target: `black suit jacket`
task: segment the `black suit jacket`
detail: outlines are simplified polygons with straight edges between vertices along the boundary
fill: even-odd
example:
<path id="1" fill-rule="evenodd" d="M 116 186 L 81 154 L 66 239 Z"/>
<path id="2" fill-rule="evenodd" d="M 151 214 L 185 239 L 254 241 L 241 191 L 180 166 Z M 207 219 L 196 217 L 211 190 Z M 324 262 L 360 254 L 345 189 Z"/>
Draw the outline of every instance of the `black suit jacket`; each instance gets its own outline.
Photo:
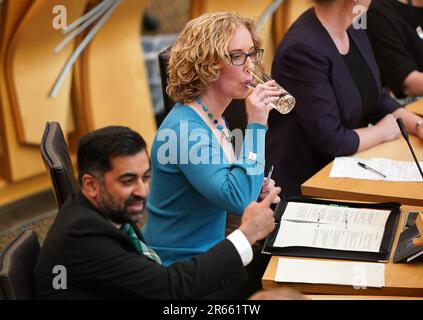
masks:
<path id="1" fill-rule="evenodd" d="M 245 278 L 246 274 L 240 257 L 232 243 L 228 240 L 223 241 L 207 252 L 197 256 L 189 261 L 177 263 L 168 267 L 162 266 L 150 260 L 146 256 L 137 254 L 136 249 L 128 236 L 109 222 L 80 192 L 66 201 L 60 210 L 46 238 L 35 267 L 35 294 L 38 299 L 109 299 L 135 298 L 150 299 L 193 299 L 207 297 L 224 298 L 225 289 Z M 67 271 L 67 290 L 53 289 L 53 278 L 58 275 L 52 272 L 55 265 L 63 265 Z"/>

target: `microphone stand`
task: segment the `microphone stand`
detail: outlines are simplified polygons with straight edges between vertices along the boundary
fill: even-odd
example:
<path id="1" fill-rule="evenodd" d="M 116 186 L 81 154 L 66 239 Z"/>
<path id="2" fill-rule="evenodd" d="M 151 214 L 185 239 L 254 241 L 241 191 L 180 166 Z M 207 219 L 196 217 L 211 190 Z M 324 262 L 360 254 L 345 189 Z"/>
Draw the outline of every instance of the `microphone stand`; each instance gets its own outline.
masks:
<path id="1" fill-rule="evenodd" d="M 409 140 L 409 138 L 404 126 L 403 122 L 401 118 L 397 118 L 396 120 L 399 127 L 402 135 L 406 141 L 414 159 L 420 173 L 423 179 L 423 172 L 418 161 L 413 148 Z"/>

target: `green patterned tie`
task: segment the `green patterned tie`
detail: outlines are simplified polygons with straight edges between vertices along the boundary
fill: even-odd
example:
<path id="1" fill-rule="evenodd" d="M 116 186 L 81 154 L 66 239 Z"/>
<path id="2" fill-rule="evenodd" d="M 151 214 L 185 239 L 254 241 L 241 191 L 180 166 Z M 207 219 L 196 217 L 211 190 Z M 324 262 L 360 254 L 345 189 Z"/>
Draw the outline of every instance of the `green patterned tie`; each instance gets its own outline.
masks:
<path id="1" fill-rule="evenodd" d="M 133 228 L 130 224 L 127 223 L 122 226 L 122 231 L 126 233 L 130 238 L 136 248 L 138 253 L 142 253 L 150 259 L 158 263 L 158 264 L 162 264 L 160 257 L 159 257 L 155 251 L 138 238 Z"/>

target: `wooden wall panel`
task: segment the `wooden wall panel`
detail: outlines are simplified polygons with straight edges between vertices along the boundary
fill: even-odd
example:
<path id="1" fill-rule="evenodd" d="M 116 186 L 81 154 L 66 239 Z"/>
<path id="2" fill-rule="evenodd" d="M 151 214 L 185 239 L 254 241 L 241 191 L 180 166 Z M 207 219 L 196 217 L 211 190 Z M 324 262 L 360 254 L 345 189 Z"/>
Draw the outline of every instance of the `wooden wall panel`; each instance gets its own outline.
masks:
<path id="1" fill-rule="evenodd" d="M 78 117 L 83 116 L 89 121 L 88 125 L 90 130 L 108 125 L 126 125 L 139 132 L 150 147 L 156 131 L 156 127 L 149 85 L 141 47 L 140 26 L 143 10 L 148 0 L 124 0 L 96 36 L 83 55 L 81 62 L 81 74 L 77 75 L 81 79 L 80 89 L 84 91 L 76 96 L 85 104 L 78 106 Z"/>
<path id="2" fill-rule="evenodd" d="M 59 42 L 47 40 L 42 36 L 50 35 L 53 30 L 58 33 L 52 26 L 54 15 L 52 11 L 54 5 L 59 4 L 67 6 L 68 22 L 73 20 L 82 13 L 85 0 L 81 0 L 75 5 L 76 1 L 68 0 L 63 1 L 41 0 L 5 0 L 2 5 L 0 67 L 0 99 L 1 103 L 0 116 L 0 175 L 10 182 L 18 181 L 43 174 L 45 170 L 40 156 L 39 143 L 46 120 L 59 120 L 53 115 L 56 110 L 50 113 L 42 110 L 48 103 L 37 106 L 35 102 L 40 95 L 41 90 L 38 91 L 39 80 L 45 78 L 46 70 L 50 70 L 51 66 L 48 55 L 42 62 L 42 66 L 37 66 L 37 59 L 41 57 L 40 48 L 45 48 L 44 43 L 56 46 Z M 16 96 L 11 100 L 7 84 L 11 84 L 10 79 L 11 69 L 16 73 L 12 80 L 17 80 L 18 87 L 22 88 L 26 93 L 23 97 L 32 113 L 25 121 L 30 127 L 38 126 L 38 131 L 32 131 L 25 135 L 32 145 L 20 143 L 16 123 L 21 109 L 17 112 Z M 44 4 L 49 6 L 43 8 L 40 13 L 44 17 L 35 24 L 27 22 L 29 10 Z M 66 114 L 69 110 L 59 111 L 59 117 L 63 118 L 62 127 L 71 126 L 71 120 Z M 18 51 L 24 64 L 17 63 L 13 68 L 5 69 L 13 64 L 16 57 L 12 54 Z M 34 73 L 34 68 L 42 71 L 34 78 L 29 77 Z M 54 83 L 50 82 L 46 91 L 42 91 L 43 98 Z M 66 100 L 68 110 L 69 108 L 69 91 Z M 68 54 L 73 49 L 71 43 L 68 49 Z M 9 79 L 5 77 L 7 69 L 9 73 Z M 30 29 L 28 33 L 24 30 L 24 26 Z M 44 113 L 44 118 L 40 119 L 39 115 Z M 19 44 L 23 44 L 25 48 L 20 48 Z M 27 143 L 23 138 L 21 134 L 21 140 Z M 63 107 L 61 102 L 59 109 Z"/>
<path id="3" fill-rule="evenodd" d="M 5 55 L 9 42 L 17 27 L 34 0 L 27 0 L 11 1 L 3 1 L 2 8 L 2 16 L 1 21 L 2 25 L 1 40 L 0 63 L 0 90 L 1 112 L 0 134 L 2 138 L 2 155 L 1 164 L 2 176 L 8 180 L 19 180 L 37 174 L 42 173 L 44 170 L 40 157 L 39 148 L 23 146 L 19 143 L 14 126 L 13 117 L 6 86 L 5 71 Z"/>
<path id="4" fill-rule="evenodd" d="M 57 55 L 52 51 L 65 37 L 60 30 L 53 28 L 52 23 L 54 16 L 52 12 L 55 5 L 59 4 L 65 7 L 68 23 L 72 22 L 83 14 L 86 0 L 37 0 L 31 7 L 20 24 L 9 46 L 6 58 L 6 75 L 9 94 L 14 117 L 14 121 L 19 141 L 25 144 L 39 145 L 46 121 L 56 121 L 60 123 L 64 132 L 68 132 L 70 108 L 71 78 L 73 73 L 71 71 L 64 82 L 57 96 L 50 98 L 49 93 L 66 62 L 74 50 L 75 41 L 71 42 Z"/>

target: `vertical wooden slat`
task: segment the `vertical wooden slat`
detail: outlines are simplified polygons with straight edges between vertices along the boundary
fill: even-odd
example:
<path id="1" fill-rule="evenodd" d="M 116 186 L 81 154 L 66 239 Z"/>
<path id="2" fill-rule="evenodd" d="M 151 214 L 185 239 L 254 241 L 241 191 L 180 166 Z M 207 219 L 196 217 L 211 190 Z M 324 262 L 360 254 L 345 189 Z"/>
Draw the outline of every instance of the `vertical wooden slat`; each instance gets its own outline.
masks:
<path id="1" fill-rule="evenodd" d="M 142 12 L 148 0 L 124 0 L 96 36 L 83 55 L 81 62 L 82 66 L 81 77 L 81 87 L 82 93 L 77 95 L 84 104 L 80 109 L 88 121 L 88 125 L 90 130 L 108 125 L 123 125 L 128 126 L 140 133 L 150 146 L 156 131 L 156 127 L 147 75 L 141 45 L 140 24 L 142 20 Z"/>
<path id="2" fill-rule="evenodd" d="M 49 93 L 67 60 L 73 52 L 75 41 L 71 42 L 59 53 L 55 54 L 53 50 L 64 38 L 61 31 L 54 28 L 53 23 L 53 8 L 59 4 L 65 8 L 67 19 L 69 23 L 82 15 L 85 5 L 85 0 L 36 0 L 28 11 L 10 42 L 6 57 L 6 76 L 9 95 L 14 117 L 14 122 L 19 141 L 24 144 L 39 145 L 40 140 L 46 121 L 56 121 L 60 123 L 64 132 L 68 132 L 67 126 L 70 108 L 70 93 L 72 72 L 68 75 L 57 96 L 50 98 Z"/>
<path id="3" fill-rule="evenodd" d="M 1 162 L 0 169 L 4 178 L 8 180 L 18 180 L 33 174 L 39 173 L 43 171 L 42 162 L 37 149 L 20 145 L 14 128 L 12 114 L 6 86 L 5 71 L 5 54 L 10 41 L 20 21 L 21 21 L 34 0 L 22 0 L 18 1 L 6 0 L 2 2 L 1 31 L 0 68 L 0 98 L 1 104 L 0 115 L 0 132 L 2 144 Z M 27 159 L 34 159 L 31 165 Z"/>

